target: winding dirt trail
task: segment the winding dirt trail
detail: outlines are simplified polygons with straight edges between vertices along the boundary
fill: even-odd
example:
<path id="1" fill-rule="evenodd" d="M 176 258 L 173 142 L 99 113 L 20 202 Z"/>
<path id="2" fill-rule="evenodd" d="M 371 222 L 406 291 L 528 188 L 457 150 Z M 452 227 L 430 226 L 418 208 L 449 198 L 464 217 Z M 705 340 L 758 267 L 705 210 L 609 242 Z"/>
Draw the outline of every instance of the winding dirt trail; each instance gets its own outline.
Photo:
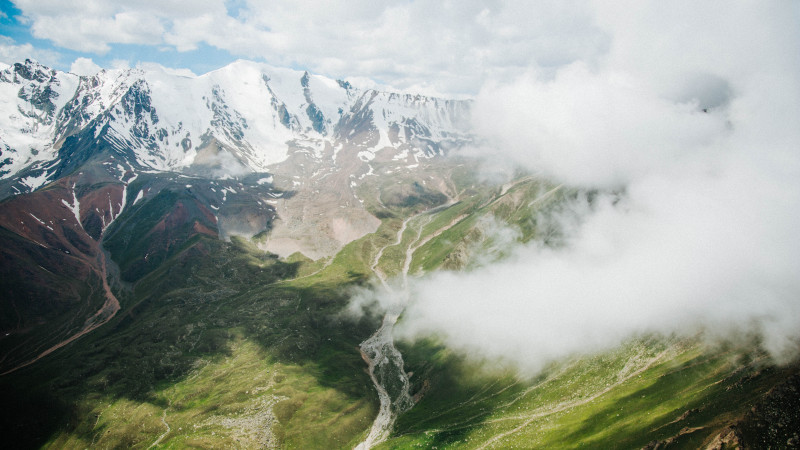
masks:
<path id="1" fill-rule="evenodd" d="M 149 449 L 154 447 L 160 444 L 163 439 L 171 432 L 171 429 L 169 425 L 166 421 L 167 408 L 165 408 L 162 414 L 161 420 L 165 427 L 166 427 L 166 431 L 159 436 L 148 448 Z"/>
<path id="2" fill-rule="evenodd" d="M 514 420 L 525 419 L 523 423 L 511 430 L 496 435 L 477 448 L 478 449 L 484 449 L 511 435 L 517 433 L 529 425 L 537 419 L 561 412 L 569 409 L 589 403 L 602 396 L 631 379 L 637 376 L 654 365 L 673 349 L 667 348 L 655 356 L 640 368 L 630 373 L 590 396 L 579 399 L 541 408 L 536 412 L 522 416 L 514 416 L 488 420 L 484 423 L 491 423 L 509 420 Z"/>
<path id="3" fill-rule="evenodd" d="M 113 293 L 108 282 L 107 276 L 108 274 L 106 257 L 98 242 L 97 247 L 99 268 L 93 266 L 92 271 L 102 280 L 102 284 L 105 297 L 105 302 L 101 307 L 93 316 L 86 320 L 81 330 L 64 340 L 56 344 L 45 350 L 34 358 L 11 369 L 0 374 L 2 376 L 28 366 L 98 328 L 111 320 L 120 309 L 119 301 Z"/>

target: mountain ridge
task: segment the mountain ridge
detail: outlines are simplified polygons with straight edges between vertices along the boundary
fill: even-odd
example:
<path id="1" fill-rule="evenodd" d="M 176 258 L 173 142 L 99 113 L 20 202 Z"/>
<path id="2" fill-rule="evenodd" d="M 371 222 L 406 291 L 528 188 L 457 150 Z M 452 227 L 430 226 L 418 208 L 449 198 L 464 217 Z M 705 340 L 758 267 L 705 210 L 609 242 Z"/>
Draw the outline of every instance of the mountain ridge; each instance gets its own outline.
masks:
<path id="1" fill-rule="evenodd" d="M 240 60 L 220 69 L 193 78 L 169 73 L 163 69 L 126 69 L 104 70 L 92 76 L 82 76 L 56 71 L 27 59 L 0 72 L 2 101 L 16 110 L 0 126 L 0 175 L 5 181 L 26 170 L 28 174 L 18 180 L 12 193 L 28 192 L 54 179 L 56 160 L 66 158 L 60 151 L 67 139 L 91 128 L 94 140 L 105 140 L 118 151 L 134 153 L 128 157 L 144 169 L 183 172 L 193 166 L 226 165 L 227 173 L 266 172 L 270 166 L 287 160 L 289 143 L 304 145 L 319 156 L 327 145 L 353 144 L 360 147 L 361 159 L 370 159 L 383 147 L 403 145 L 420 158 L 441 154 L 468 141 L 469 102 L 357 89 L 349 83 L 303 72 Z"/>
<path id="2" fill-rule="evenodd" d="M 758 341 L 709 346 L 701 336 L 636 335 L 618 348 L 552 362 L 537 375 L 516 371 L 503 360 L 482 359 L 448 346 L 437 337 L 396 339 L 380 324 L 381 304 L 359 304 L 361 295 L 393 297 L 389 277 L 424 276 L 438 270 L 468 272 L 510 257 L 511 246 L 526 242 L 556 249 L 564 238 L 554 220 L 580 197 L 591 203 L 594 195 L 523 172 L 499 184 L 482 176 L 479 162 L 460 157 L 455 149 L 470 144 L 470 102 L 358 89 L 348 83 L 283 68 L 265 74 L 262 65 L 243 61 L 198 77 L 138 68 L 76 78 L 29 61 L 0 70 L 0 99 L 9 115 L 0 117 L 3 178 L 0 182 L 0 389 L 3 433 L 27 447 L 67 448 L 164 446 L 330 448 L 488 447 L 573 446 L 660 448 L 664 445 L 717 448 L 740 441 L 764 445 L 796 442 L 797 405 L 797 365 L 775 366 Z M 376 292 L 376 276 L 388 290 Z M 413 313 L 393 319 L 414 321 Z"/>
<path id="3" fill-rule="evenodd" d="M 380 182 L 381 174 L 405 173 L 414 180 L 420 161 L 430 161 L 469 141 L 466 125 L 469 103 L 358 89 L 349 84 L 304 72 L 241 61 L 194 78 L 158 69 L 117 69 L 79 77 L 27 60 L 0 71 L 0 102 L 12 106 L 0 122 L 1 171 L 0 208 L 6 245 L 2 249 L 5 284 L 10 293 L 2 306 L 7 316 L 19 319 L 3 325 L 13 342 L 37 342 L 36 346 L 8 344 L 5 368 L 17 366 L 87 329 L 84 323 L 102 308 L 102 292 L 92 274 L 116 273 L 117 283 L 134 283 L 204 236 L 215 239 L 261 236 L 256 243 L 262 249 L 286 258 L 296 252 L 315 260 L 333 256 L 345 245 L 379 228 L 376 208 L 358 192 L 365 186 Z M 446 184 L 429 175 L 431 193 L 440 191 Z M 43 285 L 56 289 L 43 295 Z"/>

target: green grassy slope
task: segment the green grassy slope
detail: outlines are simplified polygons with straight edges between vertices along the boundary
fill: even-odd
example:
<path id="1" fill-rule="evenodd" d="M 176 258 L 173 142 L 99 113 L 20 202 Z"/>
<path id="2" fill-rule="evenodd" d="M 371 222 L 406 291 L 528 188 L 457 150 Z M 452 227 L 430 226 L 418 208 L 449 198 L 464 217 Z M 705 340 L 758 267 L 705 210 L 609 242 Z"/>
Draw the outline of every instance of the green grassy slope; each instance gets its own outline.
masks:
<path id="1" fill-rule="evenodd" d="M 450 180 L 459 199 L 446 207 L 421 212 L 443 199 L 424 194 L 425 207 L 395 199 L 393 204 L 373 205 L 384 213 L 379 230 L 351 243 L 330 260 L 313 262 L 299 255 L 282 260 L 258 250 L 252 243 L 235 237 L 230 244 L 199 234 L 164 254 L 162 263 L 146 269 L 130 289 L 118 292 L 122 309 L 112 322 L 36 364 L 0 378 L 3 433 L 19 448 L 188 448 L 351 448 L 363 439 L 377 413 L 378 400 L 357 346 L 378 327 L 378 317 L 350 320 L 341 315 L 353 286 L 368 284 L 374 257 L 385 248 L 377 267 L 388 275 L 400 273 L 408 246 L 414 246 L 410 274 L 442 270 L 461 270 L 506 255 L 491 229 L 498 224 L 515 228 L 519 241 L 559 239 L 543 217 L 576 193 L 532 178 L 521 178 L 502 187 L 479 182 L 466 171 L 456 170 Z M 381 448 L 522 448 L 541 447 L 640 448 L 658 440 L 687 449 L 705 445 L 762 402 L 769 391 L 798 370 L 772 366 L 755 344 L 747 348 L 709 347 L 702 338 L 642 336 L 606 353 L 555 361 L 539 374 L 521 375 L 515 369 L 494 361 L 478 361 L 447 349 L 434 339 L 399 343 L 418 403 L 398 419 L 393 435 Z M 120 229 L 130 230 L 132 242 L 147 242 L 136 231 L 153 227 L 120 220 Z M 112 251 L 132 267 L 136 258 L 111 242 Z M 412 216 L 398 246 L 392 246 L 405 219 Z M 761 439 L 758 431 L 747 431 L 753 440 Z"/>
<path id="2" fill-rule="evenodd" d="M 424 347 L 406 348 L 409 365 L 418 368 L 427 385 L 423 399 L 398 422 L 394 438 L 383 444 L 381 448 L 570 448 L 582 446 L 593 448 L 640 448 L 651 442 L 668 440 L 678 448 L 696 448 L 707 443 L 735 420 L 747 413 L 770 388 L 783 380 L 797 369 L 765 367 L 762 357 L 739 349 L 709 348 L 698 339 L 649 338 L 630 341 L 621 348 L 600 355 L 558 362 L 533 379 L 521 379 L 508 372 L 493 371 L 429 344 Z"/>
<path id="3" fill-rule="evenodd" d="M 347 300 L 345 286 L 361 278 L 303 287 L 274 283 L 296 274 L 299 263 L 284 263 L 239 241 L 226 243 L 200 236 L 139 282 L 133 291 L 121 296 L 123 310 L 113 322 L 38 364 L 0 379 L 5 405 L 22 407 L 33 399 L 62 405 L 44 427 L 38 416 L 16 417 L 17 426 L 31 433 L 20 437 L 22 446 L 43 444 L 51 448 L 119 447 L 149 447 L 170 426 L 160 444 L 179 448 L 185 445 L 216 446 L 232 442 L 242 429 L 262 430 L 258 423 L 272 420 L 271 436 L 287 447 L 348 447 L 370 424 L 376 409 L 375 396 L 356 347 L 376 325 L 366 322 L 352 324 L 336 317 Z M 268 435 L 254 432 L 240 443 L 245 447 L 256 446 Z"/>

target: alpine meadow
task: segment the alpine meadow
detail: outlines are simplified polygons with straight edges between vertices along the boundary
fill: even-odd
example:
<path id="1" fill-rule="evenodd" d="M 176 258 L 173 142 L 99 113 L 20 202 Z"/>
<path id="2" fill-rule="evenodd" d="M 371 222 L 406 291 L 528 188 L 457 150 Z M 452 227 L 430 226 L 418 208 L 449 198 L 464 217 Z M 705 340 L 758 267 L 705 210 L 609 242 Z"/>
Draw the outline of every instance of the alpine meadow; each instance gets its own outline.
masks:
<path id="1" fill-rule="evenodd" d="M 3 448 L 215 448 L 348 449 L 665 448 L 743 449 L 800 448 L 800 59 L 800 3 L 793 0 L 681 2 L 636 1 L 352 2 L 150 1 L 87 0 L 84 4 L 11 0 L 0 7 L 0 419 Z"/>

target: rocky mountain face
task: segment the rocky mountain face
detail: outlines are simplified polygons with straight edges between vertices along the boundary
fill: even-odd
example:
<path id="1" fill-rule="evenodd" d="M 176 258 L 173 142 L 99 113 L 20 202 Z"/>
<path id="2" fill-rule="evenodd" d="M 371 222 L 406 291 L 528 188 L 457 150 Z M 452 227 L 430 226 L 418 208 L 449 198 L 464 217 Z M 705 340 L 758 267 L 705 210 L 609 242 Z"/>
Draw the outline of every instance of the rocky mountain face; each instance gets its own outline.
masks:
<path id="1" fill-rule="evenodd" d="M 32 347 L 39 351 L 89 329 L 98 321 L 92 318 L 114 301 L 103 280 L 114 274 L 121 284 L 139 279 L 201 235 L 227 239 L 235 235 L 256 236 L 262 249 L 285 256 L 298 252 L 315 260 L 333 255 L 346 244 L 378 228 L 375 201 L 359 197 L 359 186 L 379 182 L 381 173 L 406 173 L 415 180 L 420 166 L 468 142 L 469 103 L 356 88 L 349 83 L 302 72 L 242 61 L 201 76 L 188 77 L 160 69 L 107 70 L 89 77 L 60 72 L 29 60 L 0 71 L 0 223 L 3 280 L 2 335 L 6 369 L 35 356 L 19 349 Z M 428 174 L 425 190 L 448 196 L 446 183 Z"/>
<path id="2" fill-rule="evenodd" d="M 162 69 L 136 69 L 103 71 L 89 78 L 52 70 L 29 60 L 0 72 L 0 99 L 6 112 L 0 121 L 0 199 L 31 192 L 66 176 L 93 172 L 93 176 L 122 187 L 126 179 L 146 174 L 169 173 L 206 180 L 231 180 L 259 174 L 257 191 L 262 192 L 257 209 L 288 209 L 286 215 L 296 218 L 294 202 L 277 202 L 273 190 L 290 191 L 297 195 L 325 193 L 325 205 L 345 206 L 332 220 L 342 226 L 327 225 L 318 243 L 298 236 L 297 230 L 280 230 L 294 221 L 279 223 L 275 238 L 263 245 L 280 253 L 300 251 L 313 258 L 332 255 L 342 245 L 374 229 L 378 223 L 364 211 L 353 191 L 359 180 L 375 173 L 372 161 L 389 162 L 397 169 L 414 169 L 419 162 L 442 154 L 469 141 L 467 127 L 470 103 L 359 89 L 347 83 L 305 73 L 242 61 L 196 78 L 171 74 Z M 229 219 L 221 234 L 254 234 L 266 230 L 266 216 Z M 220 208 L 227 199 L 225 192 L 221 192 L 208 208 Z M 358 231 L 342 233 L 333 229 L 345 226 Z M 321 186 L 314 180 L 327 178 Z M 101 213 L 112 216 L 109 207 Z M 110 208 L 122 206 L 122 199 Z"/>
<path id="3" fill-rule="evenodd" d="M 161 69 L 146 70 L 136 69 L 103 71 L 89 78 L 59 72 L 28 60 L 0 72 L 0 97 L 6 113 L 0 120 L 1 179 L 15 179 L 2 195 L 30 192 L 76 167 L 76 158 L 74 147 L 78 139 L 93 140 L 93 146 L 105 145 L 140 169 L 202 174 L 216 178 L 252 172 L 265 172 L 290 157 L 292 145 L 305 149 L 320 159 L 327 147 L 334 149 L 333 162 L 344 147 L 354 147 L 362 160 L 371 160 L 377 152 L 387 148 L 419 158 L 438 155 L 465 142 L 469 103 L 358 89 L 347 83 L 305 73 L 242 61 L 207 74 L 193 78 L 171 74 Z"/>

